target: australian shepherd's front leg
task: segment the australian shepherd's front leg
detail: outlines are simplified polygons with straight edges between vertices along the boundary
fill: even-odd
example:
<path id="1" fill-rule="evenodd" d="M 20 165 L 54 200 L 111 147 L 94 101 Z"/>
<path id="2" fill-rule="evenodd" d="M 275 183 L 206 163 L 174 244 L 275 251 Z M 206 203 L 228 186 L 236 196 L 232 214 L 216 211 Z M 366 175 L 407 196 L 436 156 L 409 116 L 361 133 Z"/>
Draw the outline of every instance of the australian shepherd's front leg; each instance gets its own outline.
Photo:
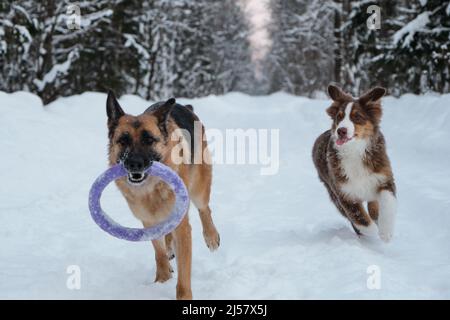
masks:
<path id="1" fill-rule="evenodd" d="M 370 217 L 364 208 L 363 204 L 360 202 L 354 202 L 346 200 L 342 198 L 341 199 L 342 208 L 343 207 L 347 217 L 350 221 L 355 231 L 359 234 L 369 236 L 373 236 L 377 234 L 377 229 L 376 225 Z"/>

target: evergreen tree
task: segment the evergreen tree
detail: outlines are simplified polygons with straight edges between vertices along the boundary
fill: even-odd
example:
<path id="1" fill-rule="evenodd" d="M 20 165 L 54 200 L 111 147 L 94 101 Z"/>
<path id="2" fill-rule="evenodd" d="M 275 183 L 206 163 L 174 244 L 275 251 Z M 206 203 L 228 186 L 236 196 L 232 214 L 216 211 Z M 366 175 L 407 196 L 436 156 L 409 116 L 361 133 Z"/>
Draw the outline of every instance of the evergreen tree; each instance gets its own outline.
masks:
<path id="1" fill-rule="evenodd" d="M 92 91 L 115 90 L 117 94 L 130 93 L 138 94 L 147 99 L 164 99 L 170 96 L 196 97 L 211 94 L 221 94 L 233 90 L 247 90 L 252 74 L 248 41 L 248 27 L 243 14 L 234 0 L 153 0 L 79 1 L 74 3 L 79 7 L 81 15 L 79 28 L 70 28 L 67 23 L 72 17 L 68 9 L 73 2 L 66 0 L 46 0 L 39 2 L 27 0 L 7 1 L 0 3 L 0 89 L 8 91 L 25 90 L 37 92 L 46 104 L 60 96 Z"/>
<path id="2" fill-rule="evenodd" d="M 332 77 L 333 67 L 333 26 L 333 12 L 331 3 L 316 0 L 312 1 L 298 0 L 271 0 L 270 5 L 272 12 L 272 22 L 270 29 L 272 40 L 272 47 L 267 59 L 266 71 L 270 76 L 270 92 L 282 90 L 299 95 L 312 95 L 314 91 L 325 87 Z"/>
<path id="3" fill-rule="evenodd" d="M 212 26 L 212 30 L 213 46 L 210 51 L 211 58 L 214 63 L 214 73 L 215 77 L 214 86 L 212 92 L 215 94 L 223 94 L 230 91 L 240 91 L 250 93 L 254 90 L 253 86 L 255 82 L 254 66 L 252 62 L 250 45 L 249 41 L 250 29 L 249 23 L 241 7 L 233 0 L 216 1 L 215 7 L 210 6 L 211 13 L 209 18 L 210 22 L 205 23 L 207 27 Z M 225 12 L 227 14 L 220 14 Z"/>
<path id="4" fill-rule="evenodd" d="M 449 51 L 446 44 L 450 39 L 449 33 L 450 17 L 449 1 L 430 0 L 412 1 L 390 1 L 386 0 L 370 1 L 365 0 L 359 1 L 342 0 L 341 13 L 346 21 L 342 26 L 343 45 L 341 51 L 343 59 L 342 76 L 342 85 L 349 91 L 356 95 L 375 85 L 381 85 L 388 88 L 391 94 L 398 95 L 408 92 L 420 93 L 430 90 L 441 92 L 448 92 L 449 74 L 448 66 L 450 61 Z M 367 8 L 372 5 L 378 5 L 381 10 L 381 29 L 369 29 L 366 24 L 368 16 Z"/>
<path id="5" fill-rule="evenodd" d="M 450 1 L 430 0 L 422 0 L 413 4 L 413 9 L 408 11 L 410 19 L 395 33 L 391 39 L 391 48 L 385 58 L 385 62 L 391 66 L 391 71 L 395 76 L 391 85 L 395 86 L 397 93 L 400 94 L 407 92 L 421 93 L 431 90 L 442 93 L 449 92 L 450 74 L 449 70 L 450 60 Z"/>
<path id="6" fill-rule="evenodd" d="M 378 85 L 389 87 L 390 83 L 389 78 L 390 70 L 390 66 L 382 64 L 383 57 L 389 49 L 389 39 L 398 27 L 398 25 L 403 17 L 399 16 L 398 11 L 399 4 L 388 0 L 367 1 L 367 0 L 356 1 L 342 0 L 342 15 L 345 21 L 342 25 L 343 46 L 341 49 L 341 54 L 343 62 L 342 67 L 342 77 L 340 82 L 345 89 L 355 95 L 359 95 L 370 87 Z M 380 28 L 369 28 L 367 24 L 372 13 L 368 12 L 368 8 L 374 5 L 380 7 Z"/>

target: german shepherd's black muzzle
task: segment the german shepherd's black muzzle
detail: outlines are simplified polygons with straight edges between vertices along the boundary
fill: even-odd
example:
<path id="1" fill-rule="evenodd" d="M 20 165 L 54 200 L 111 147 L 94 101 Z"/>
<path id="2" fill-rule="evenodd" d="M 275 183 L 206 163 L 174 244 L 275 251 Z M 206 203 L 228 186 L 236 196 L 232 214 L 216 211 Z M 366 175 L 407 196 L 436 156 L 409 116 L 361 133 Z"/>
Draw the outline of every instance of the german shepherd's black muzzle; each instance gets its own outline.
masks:
<path id="1" fill-rule="evenodd" d="M 132 183 L 137 184 L 141 183 L 145 180 L 146 176 L 145 170 L 150 166 L 151 162 L 149 159 L 141 155 L 131 154 L 123 161 L 124 166 L 128 173 L 128 180 Z"/>
<path id="2" fill-rule="evenodd" d="M 126 157 L 123 162 L 123 164 L 128 173 L 128 181 L 133 184 L 140 184 L 147 178 L 147 174 L 144 172 L 152 165 L 153 161 L 160 161 L 160 157 L 157 153 L 153 152 L 147 153 L 137 153 L 130 152 Z"/>

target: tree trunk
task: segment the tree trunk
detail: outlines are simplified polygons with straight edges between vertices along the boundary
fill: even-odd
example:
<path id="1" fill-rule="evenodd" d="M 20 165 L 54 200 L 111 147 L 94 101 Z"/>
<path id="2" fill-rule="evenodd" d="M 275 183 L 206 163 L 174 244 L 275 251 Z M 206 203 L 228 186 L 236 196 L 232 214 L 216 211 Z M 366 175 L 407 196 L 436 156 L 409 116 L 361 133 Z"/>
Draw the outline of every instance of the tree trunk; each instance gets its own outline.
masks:
<path id="1" fill-rule="evenodd" d="M 335 40 L 334 47 L 334 81 L 339 84 L 341 83 L 342 57 L 342 53 L 341 51 L 342 43 L 341 18 L 341 0 L 334 0 L 336 8 L 334 14 L 334 36 Z"/>

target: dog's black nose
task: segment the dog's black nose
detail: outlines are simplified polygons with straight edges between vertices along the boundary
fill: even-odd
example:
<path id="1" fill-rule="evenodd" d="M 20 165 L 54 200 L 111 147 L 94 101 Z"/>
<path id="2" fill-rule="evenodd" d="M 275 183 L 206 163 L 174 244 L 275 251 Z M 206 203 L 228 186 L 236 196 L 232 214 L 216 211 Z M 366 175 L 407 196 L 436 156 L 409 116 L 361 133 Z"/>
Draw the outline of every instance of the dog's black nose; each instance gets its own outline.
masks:
<path id="1" fill-rule="evenodd" d="M 338 127 L 337 133 L 340 138 L 343 138 L 347 136 L 347 128 L 343 127 L 339 128 Z"/>
<path id="2" fill-rule="evenodd" d="M 145 170 L 148 164 L 148 162 L 144 159 L 140 157 L 128 157 L 124 162 L 124 166 L 128 172 L 141 172 Z"/>

